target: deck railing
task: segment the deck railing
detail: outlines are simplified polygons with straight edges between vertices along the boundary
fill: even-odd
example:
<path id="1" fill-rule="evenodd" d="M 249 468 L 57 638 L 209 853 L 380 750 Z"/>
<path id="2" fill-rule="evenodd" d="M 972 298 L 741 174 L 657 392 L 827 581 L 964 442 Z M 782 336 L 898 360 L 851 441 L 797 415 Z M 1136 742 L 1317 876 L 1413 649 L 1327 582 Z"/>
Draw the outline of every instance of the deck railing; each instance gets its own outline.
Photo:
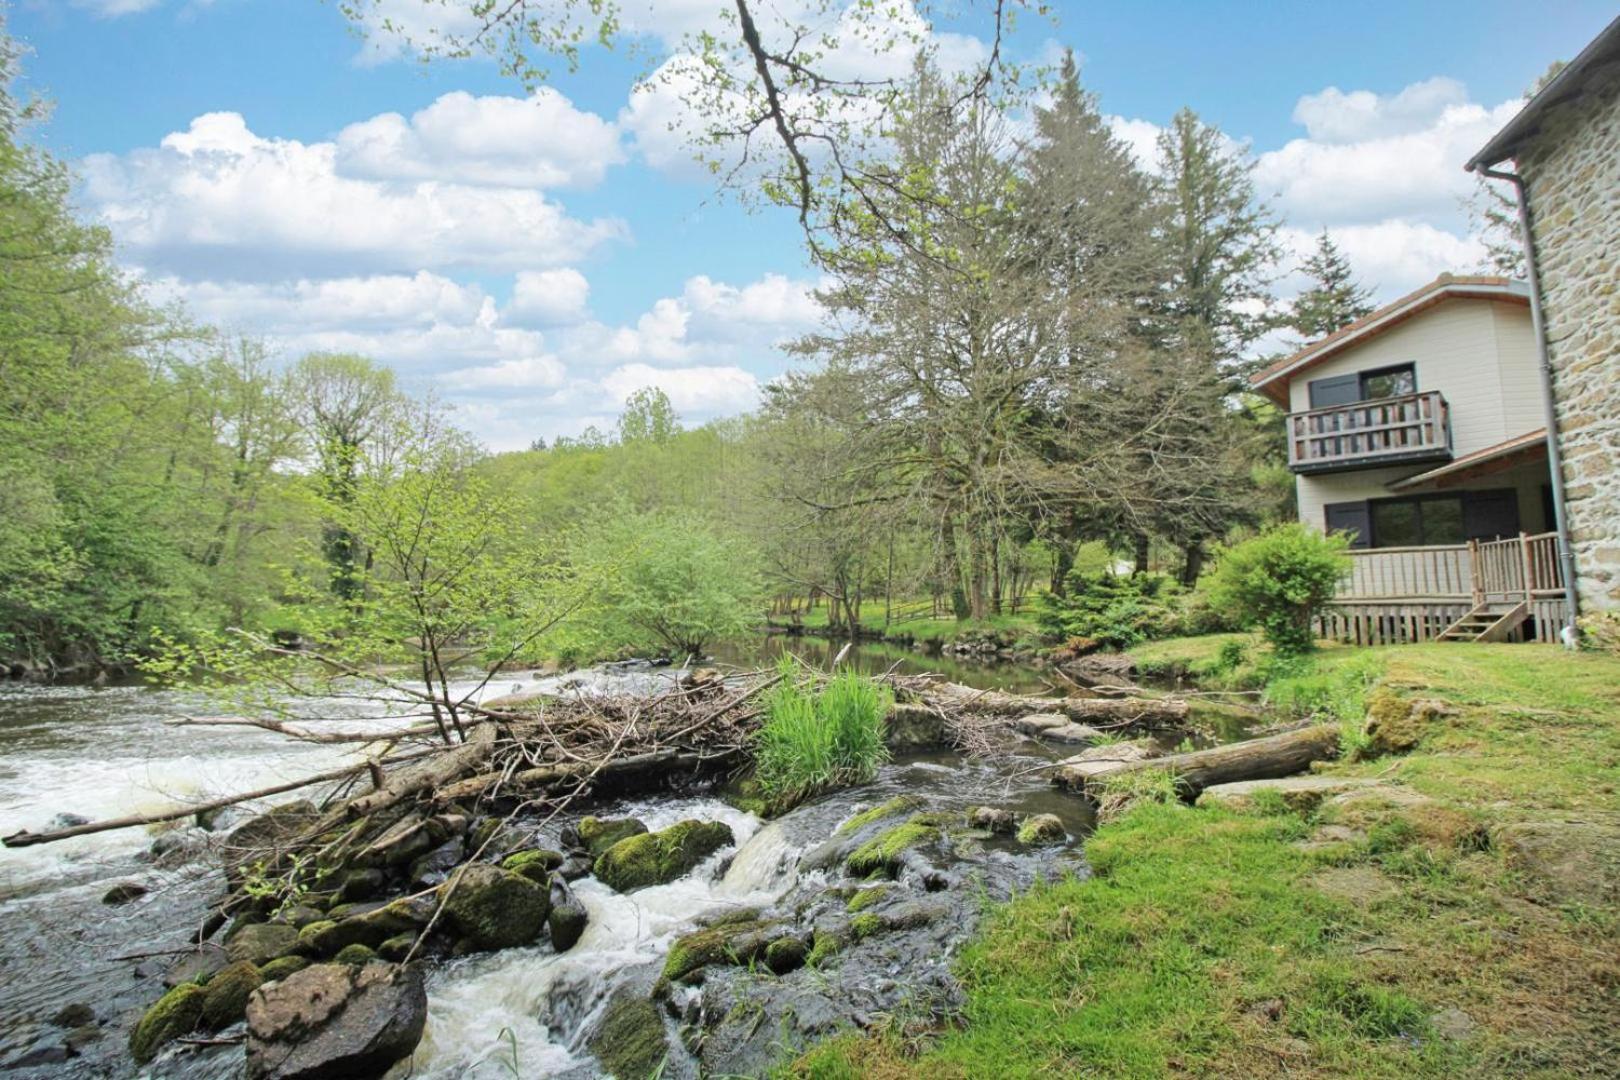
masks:
<path id="1" fill-rule="evenodd" d="M 1430 640 L 1471 609 L 1485 603 L 1527 603 L 1537 640 L 1553 640 L 1565 619 L 1564 580 L 1557 552 L 1557 533 L 1547 533 L 1456 545 L 1372 549 L 1351 552 L 1352 566 L 1321 619 L 1322 635 L 1369 644 Z"/>
<path id="2" fill-rule="evenodd" d="M 1382 460 L 1410 461 L 1448 458 L 1452 454 L 1448 404 L 1439 392 L 1432 391 L 1288 414 L 1288 465 L 1296 472 L 1323 471 Z"/>

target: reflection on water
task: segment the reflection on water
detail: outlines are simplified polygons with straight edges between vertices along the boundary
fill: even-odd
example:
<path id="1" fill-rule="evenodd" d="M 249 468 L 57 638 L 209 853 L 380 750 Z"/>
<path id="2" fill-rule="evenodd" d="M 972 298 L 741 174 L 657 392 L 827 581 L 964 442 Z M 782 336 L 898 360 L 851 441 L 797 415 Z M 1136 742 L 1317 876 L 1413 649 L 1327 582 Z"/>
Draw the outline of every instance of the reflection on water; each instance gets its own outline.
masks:
<path id="1" fill-rule="evenodd" d="M 893 670 L 903 674 L 937 673 L 953 681 L 981 689 L 992 689 L 1015 693 L 1052 693 L 1063 684 L 1050 671 L 1020 662 L 980 661 L 943 656 L 931 656 L 883 642 L 865 641 L 852 645 L 843 663 L 871 675 Z M 784 652 L 792 653 L 818 669 L 826 670 L 846 642 L 816 637 L 778 634 L 742 642 L 727 643 L 714 649 L 714 660 L 742 668 L 771 667 Z"/>

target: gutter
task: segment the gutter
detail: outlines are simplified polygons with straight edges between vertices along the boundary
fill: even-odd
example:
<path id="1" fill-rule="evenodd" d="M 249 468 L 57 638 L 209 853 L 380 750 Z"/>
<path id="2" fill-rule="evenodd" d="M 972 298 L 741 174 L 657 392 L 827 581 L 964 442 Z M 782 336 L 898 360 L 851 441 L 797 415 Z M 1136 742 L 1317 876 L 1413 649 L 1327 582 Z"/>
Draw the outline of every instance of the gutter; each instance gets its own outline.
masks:
<path id="1" fill-rule="evenodd" d="M 1482 176 L 1511 183 L 1515 192 L 1522 245 L 1525 253 L 1526 272 L 1533 327 L 1538 355 L 1540 379 L 1547 433 L 1546 437 L 1559 561 L 1565 585 L 1567 622 L 1562 636 L 1566 647 L 1574 648 L 1578 634 L 1577 621 L 1578 609 L 1574 559 L 1567 524 L 1561 451 L 1553 392 L 1552 372 L 1547 343 L 1536 254 L 1531 225 L 1531 213 L 1524 181 L 1518 174 L 1484 167 L 1477 158 L 1468 168 Z"/>

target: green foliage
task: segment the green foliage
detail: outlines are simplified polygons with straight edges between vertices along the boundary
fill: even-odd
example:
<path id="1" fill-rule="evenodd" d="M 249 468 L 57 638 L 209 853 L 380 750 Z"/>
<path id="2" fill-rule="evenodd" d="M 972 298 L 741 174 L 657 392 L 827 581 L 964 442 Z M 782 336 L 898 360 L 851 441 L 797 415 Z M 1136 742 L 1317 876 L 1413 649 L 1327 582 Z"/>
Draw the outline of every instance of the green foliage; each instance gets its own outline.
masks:
<path id="1" fill-rule="evenodd" d="M 817 792 L 869 781 L 889 755 L 884 741 L 886 716 L 892 704 L 892 693 L 869 678 L 852 671 L 839 672 L 817 694 L 798 680 L 799 672 L 792 657 L 784 657 L 779 668 L 780 680 L 767 701 L 767 718 L 755 737 L 756 778 L 768 800 L 777 808 L 789 807 Z"/>
<path id="2" fill-rule="evenodd" d="M 755 553 L 734 533 L 722 530 L 691 511 L 628 512 L 622 505 L 583 532 L 576 554 L 577 564 L 596 568 L 601 584 L 578 628 L 577 651 L 598 653 L 668 650 L 685 657 L 701 658 L 710 643 L 747 634 L 758 623 L 763 596 L 755 566 Z"/>
<path id="3" fill-rule="evenodd" d="M 1314 644 L 1311 622 L 1318 611 L 1334 594 L 1340 579 L 1349 570 L 1348 539 L 1339 535 L 1326 536 L 1300 523 L 1283 524 L 1222 551 L 1208 585 L 1211 601 L 1229 610 L 1246 625 L 1258 626 L 1279 656 L 1296 656 L 1310 651 Z"/>
<path id="4" fill-rule="evenodd" d="M 1049 637 L 1061 640 L 1080 639 L 1110 648 L 1121 649 L 1163 635 L 1172 621 L 1178 586 L 1163 574 L 1116 575 L 1109 571 L 1093 575 L 1077 569 L 1067 575 L 1065 595 L 1042 594 L 1036 611 L 1040 626 Z"/>

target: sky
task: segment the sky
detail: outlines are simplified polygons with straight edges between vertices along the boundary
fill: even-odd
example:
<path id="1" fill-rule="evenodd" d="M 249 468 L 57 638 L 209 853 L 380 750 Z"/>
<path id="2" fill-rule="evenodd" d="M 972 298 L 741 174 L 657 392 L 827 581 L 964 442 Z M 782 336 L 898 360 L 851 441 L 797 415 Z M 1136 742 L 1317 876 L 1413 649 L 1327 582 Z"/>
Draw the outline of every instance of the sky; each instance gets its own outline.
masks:
<path id="1" fill-rule="evenodd" d="M 378 25 L 362 36 L 330 0 L 10 0 L 9 31 L 30 50 L 20 88 L 50 98 L 55 113 L 34 137 L 74 166 L 79 210 L 111 228 L 122 261 L 160 300 L 181 302 L 196 320 L 266 340 L 285 362 L 314 349 L 362 352 L 394 367 L 406 387 L 439 395 L 464 427 L 498 451 L 610 425 L 628 395 L 645 386 L 663 387 L 688 424 L 746 411 L 791 363 L 779 346 L 818 324 L 817 280 L 790 212 L 748 207 L 721 193 L 670 125 L 690 108 L 656 73 L 679 61 L 684 33 L 708 26 L 725 0 L 621 0 L 638 49 L 585 49 L 578 72 L 560 71 L 533 95 L 484 58 L 422 64 Z M 1292 269 L 1325 227 L 1381 301 L 1393 298 L 1442 272 L 1475 270 L 1482 255 L 1460 203 L 1474 186 L 1460 166 L 1519 107 L 1522 92 L 1556 59 L 1569 59 L 1614 16 L 1612 0 L 1564 0 L 1532 7 L 1519 2 L 1208 3 L 1189 0 L 1117 0 L 1113 4 L 1057 2 L 1054 22 L 1025 16 L 1007 46 L 1014 58 L 1039 62 L 1072 47 L 1113 128 L 1148 162 L 1156 131 L 1187 105 L 1254 154 L 1259 191 L 1285 222 L 1281 291 L 1298 287 Z M 972 58 L 988 49 L 972 0 L 959 0 L 953 22 L 929 29 L 944 54 Z M 397 24 L 429 25 L 468 0 L 380 0 Z M 852 71 L 884 66 L 884 58 L 854 56 Z"/>

